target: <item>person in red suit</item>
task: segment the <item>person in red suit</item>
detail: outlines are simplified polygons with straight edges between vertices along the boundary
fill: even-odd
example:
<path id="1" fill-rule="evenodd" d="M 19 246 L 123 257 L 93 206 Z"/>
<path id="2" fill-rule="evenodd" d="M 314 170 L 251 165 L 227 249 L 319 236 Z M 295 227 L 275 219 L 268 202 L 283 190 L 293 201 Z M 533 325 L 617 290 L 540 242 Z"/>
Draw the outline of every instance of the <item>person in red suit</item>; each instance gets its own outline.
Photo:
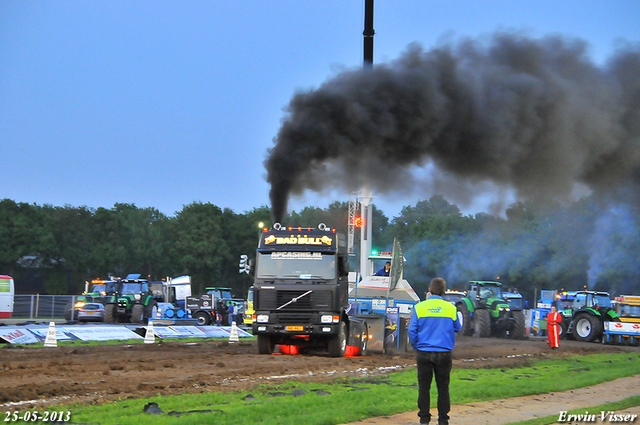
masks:
<path id="1" fill-rule="evenodd" d="M 551 305 L 551 311 L 547 317 L 547 328 L 548 338 L 547 342 L 549 346 L 553 349 L 559 349 L 559 328 L 562 321 L 562 317 L 560 313 L 558 313 L 555 305 Z"/>

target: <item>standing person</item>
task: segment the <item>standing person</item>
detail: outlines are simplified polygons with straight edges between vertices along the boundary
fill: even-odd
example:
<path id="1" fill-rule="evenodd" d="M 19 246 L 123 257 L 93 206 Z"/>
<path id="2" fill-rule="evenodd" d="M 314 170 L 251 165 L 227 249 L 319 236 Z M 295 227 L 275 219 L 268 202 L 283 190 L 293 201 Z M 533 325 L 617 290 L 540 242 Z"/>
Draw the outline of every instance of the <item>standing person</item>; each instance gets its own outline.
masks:
<path id="1" fill-rule="evenodd" d="M 223 301 L 219 301 L 218 306 L 218 310 L 221 317 L 221 326 L 227 326 L 228 315 L 228 311 L 226 306 L 224 302 Z"/>
<path id="2" fill-rule="evenodd" d="M 461 324 L 457 316 L 457 311 L 454 305 L 442 299 L 446 289 L 446 281 L 441 278 L 435 278 L 431 280 L 426 300 L 415 305 L 410 322 L 408 331 L 410 343 L 416 352 L 419 390 L 418 401 L 420 424 L 428 424 L 431 418 L 430 407 L 430 391 L 432 380 L 435 375 L 438 396 L 437 403 L 439 425 L 449 425 L 450 400 L 449 387 L 452 364 L 452 352 L 455 342 L 455 333 L 461 329 Z"/>
<path id="3" fill-rule="evenodd" d="M 551 349 L 559 349 L 559 327 L 562 321 L 562 316 L 557 310 L 556 306 L 552 304 L 551 308 L 551 312 L 547 316 L 547 331 L 548 337 L 547 342 Z"/>
<path id="4" fill-rule="evenodd" d="M 229 324 L 232 325 L 235 321 L 237 325 L 237 317 L 236 319 L 237 312 L 237 308 L 235 304 L 236 303 L 230 302 L 229 305 Z"/>

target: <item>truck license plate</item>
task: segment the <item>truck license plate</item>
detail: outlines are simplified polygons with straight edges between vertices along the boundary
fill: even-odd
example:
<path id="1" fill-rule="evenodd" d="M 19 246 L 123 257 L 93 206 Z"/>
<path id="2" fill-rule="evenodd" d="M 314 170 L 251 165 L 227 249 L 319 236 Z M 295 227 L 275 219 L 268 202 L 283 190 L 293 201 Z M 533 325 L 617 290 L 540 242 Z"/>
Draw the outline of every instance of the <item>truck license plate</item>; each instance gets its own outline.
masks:
<path id="1" fill-rule="evenodd" d="M 285 326 L 285 331 L 303 331 L 303 326 Z"/>

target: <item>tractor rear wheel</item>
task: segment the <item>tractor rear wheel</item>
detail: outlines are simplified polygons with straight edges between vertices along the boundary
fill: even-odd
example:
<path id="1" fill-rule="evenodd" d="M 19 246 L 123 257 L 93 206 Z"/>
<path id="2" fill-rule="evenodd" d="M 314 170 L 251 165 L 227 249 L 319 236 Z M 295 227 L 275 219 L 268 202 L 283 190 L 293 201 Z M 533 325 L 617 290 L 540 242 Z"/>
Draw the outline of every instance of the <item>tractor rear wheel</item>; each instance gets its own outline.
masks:
<path id="1" fill-rule="evenodd" d="M 564 320 L 558 325 L 559 339 L 564 339 L 567 337 L 568 325 Z"/>
<path id="2" fill-rule="evenodd" d="M 491 332 L 491 320 L 489 311 L 485 309 L 480 309 L 475 311 L 474 316 L 475 332 L 475 336 L 485 338 L 490 336 Z"/>
<path id="3" fill-rule="evenodd" d="M 588 314 L 581 314 L 575 319 L 574 326 L 574 335 L 576 340 L 584 342 L 591 342 L 601 337 L 602 333 L 602 324 L 599 318 Z"/>
<path id="4" fill-rule="evenodd" d="M 520 311 L 512 312 L 514 319 L 515 319 L 512 328 L 509 333 L 509 337 L 512 339 L 524 339 L 526 330 L 525 327 L 525 319 L 524 312 Z"/>
<path id="5" fill-rule="evenodd" d="M 103 318 L 105 323 L 116 323 L 115 309 L 115 305 L 113 304 L 106 304 L 104 308 L 104 313 Z"/>
<path id="6" fill-rule="evenodd" d="M 157 306 L 157 302 L 154 298 L 148 302 L 148 303 L 144 308 L 144 315 L 143 322 L 146 323 L 150 320 L 158 319 L 157 318 L 157 313 L 158 309 Z"/>
<path id="7" fill-rule="evenodd" d="M 473 335 L 474 330 L 472 324 L 469 310 L 466 304 L 460 302 L 457 306 L 457 317 L 461 324 L 461 331 L 462 335 L 469 336 Z"/>

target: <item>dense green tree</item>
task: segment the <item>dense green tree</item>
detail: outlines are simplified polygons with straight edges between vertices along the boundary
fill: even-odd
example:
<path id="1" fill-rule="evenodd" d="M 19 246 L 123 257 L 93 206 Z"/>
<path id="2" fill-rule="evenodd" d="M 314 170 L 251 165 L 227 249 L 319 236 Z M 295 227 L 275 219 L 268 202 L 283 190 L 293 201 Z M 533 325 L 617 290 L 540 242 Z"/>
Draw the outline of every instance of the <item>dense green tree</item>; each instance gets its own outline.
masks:
<path id="1" fill-rule="evenodd" d="M 218 207 L 210 203 L 195 202 L 184 207 L 176 216 L 172 224 L 174 239 L 172 249 L 172 256 L 182 273 L 191 275 L 193 291 L 195 293 L 202 293 L 207 286 L 226 286 L 222 278 L 222 272 L 225 260 L 228 256 L 230 248 L 224 236 L 224 228 L 223 211 Z"/>
<path id="2" fill-rule="evenodd" d="M 15 273 L 16 262 L 25 256 L 37 256 L 41 241 L 43 236 L 41 208 L 35 205 L 31 205 L 26 203 L 17 203 L 8 199 L 2 199 L 0 203 L 0 265 L 12 275 Z"/>
<path id="3" fill-rule="evenodd" d="M 508 286 L 516 286 L 531 300 L 542 289 L 560 289 L 573 290 L 587 286 L 616 293 L 640 293 L 640 221 L 637 207 L 604 201 L 594 196 L 569 205 L 562 205 L 534 200 L 509 205 L 504 218 L 483 214 L 463 216 L 458 207 L 438 195 L 403 208 L 400 215 L 391 221 L 373 205 L 372 240 L 374 249 L 391 251 L 395 237 L 402 245 L 405 258 L 404 276 L 422 296 L 432 276 L 443 276 L 451 287 L 463 287 L 469 280 L 498 279 Z M 112 275 L 121 276 L 136 272 L 153 279 L 184 274 L 193 275 L 194 293 L 202 292 L 205 286 L 230 286 L 236 296 L 243 297 L 253 278 L 238 271 L 239 256 L 245 254 L 253 260 L 261 231 L 259 223 L 271 228 L 271 210 L 265 206 L 241 213 L 198 202 L 187 205 L 173 217 L 167 217 L 153 208 L 139 208 L 132 204 L 115 204 L 113 208 L 61 207 L 32 205 L 5 199 L 0 201 L 0 272 L 12 274 L 19 283 L 27 274 L 42 284 L 48 293 L 79 292 L 85 280 Z M 315 227 L 322 222 L 347 234 L 348 203 L 333 202 L 328 208 L 308 207 L 293 212 L 282 221 L 284 225 Z M 351 270 L 358 268 L 359 229 L 355 232 L 356 257 L 351 258 Z"/>

